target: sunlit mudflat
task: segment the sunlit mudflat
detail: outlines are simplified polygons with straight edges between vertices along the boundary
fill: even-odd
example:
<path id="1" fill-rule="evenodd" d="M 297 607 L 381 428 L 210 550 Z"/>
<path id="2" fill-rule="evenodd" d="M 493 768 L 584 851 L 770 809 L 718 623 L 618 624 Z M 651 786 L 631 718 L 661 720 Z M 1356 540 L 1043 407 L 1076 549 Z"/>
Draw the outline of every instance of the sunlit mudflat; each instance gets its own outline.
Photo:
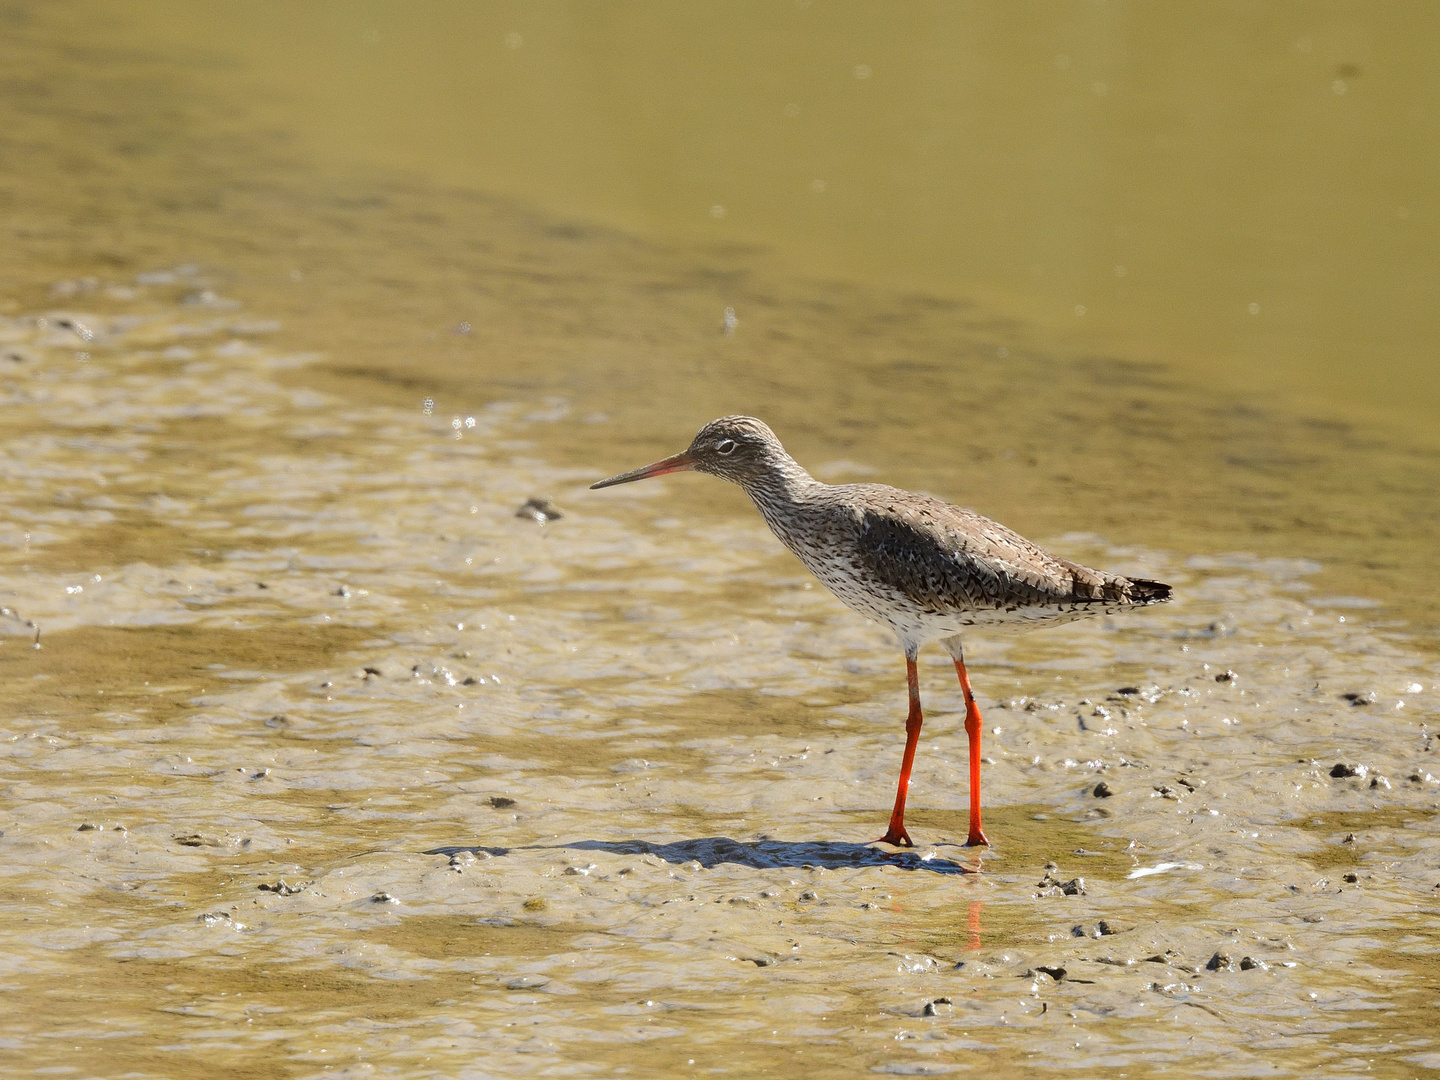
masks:
<path id="1" fill-rule="evenodd" d="M 0 1074 L 22 1076 L 172 1078 L 994 1075 L 1416 1077 L 1440 1070 L 1435 1034 L 1440 576 L 1435 346 L 1434 15 L 1418 8 L 933 5 L 382 5 L 0 3 Z M 1176 602 L 1127 617 L 966 645 L 985 722 L 987 852 L 962 849 L 968 793 L 958 687 L 942 652 L 921 658 L 926 725 L 907 817 L 915 850 L 879 848 L 903 744 L 904 663 L 889 636 L 838 606 L 772 538 L 737 488 L 697 475 L 590 493 L 589 482 L 681 449 L 704 420 L 733 411 L 760 414 L 820 479 L 886 481 L 972 506 L 1085 563 L 1173 582 Z"/>
<path id="2" fill-rule="evenodd" d="M 911 799 L 913 852 L 865 846 L 884 827 L 902 742 L 903 666 L 893 642 L 823 593 L 738 502 L 708 509 L 718 482 L 690 476 L 594 493 L 585 484 L 632 461 L 556 466 L 543 450 L 556 426 L 588 423 L 562 400 L 497 402 L 472 414 L 350 401 L 304 386 L 314 356 L 287 350 L 284 331 L 186 267 L 133 280 L 95 309 L 54 307 L 0 322 L 0 456 L 5 472 L 0 819 L 5 1056 L 52 1075 L 195 1076 L 222 1056 L 227 1076 L 926 1074 L 1002 1068 L 1100 1075 L 1412 1075 L 1440 1065 L 1432 1027 L 1437 842 L 1436 661 L 1381 625 L 1363 600 L 1316 590 L 1314 562 L 1111 547 L 1091 534 L 1050 538 L 1067 555 L 1174 582 L 1178 600 L 1162 609 L 970 646 L 984 716 L 989 852 L 962 849 L 966 787 L 959 695 L 941 652 L 921 666 L 928 718 Z M 550 499 L 558 519 L 516 515 L 529 498 Z"/>

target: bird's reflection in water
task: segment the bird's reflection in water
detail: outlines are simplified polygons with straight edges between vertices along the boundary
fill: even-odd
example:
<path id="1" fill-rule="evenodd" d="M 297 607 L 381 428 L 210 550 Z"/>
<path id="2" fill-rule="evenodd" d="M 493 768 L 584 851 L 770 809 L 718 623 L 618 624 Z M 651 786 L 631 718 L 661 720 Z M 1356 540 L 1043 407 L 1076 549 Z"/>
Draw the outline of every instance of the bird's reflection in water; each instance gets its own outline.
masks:
<path id="1" fill-rule="evenodd" d="M 966 947 L 966 951 L 975 951 L 981 949 L 982 933 L 981 915 L 985 902 L 978 900 L 970 901 L 967 914 L 967 923 L 968 941 Z"/>

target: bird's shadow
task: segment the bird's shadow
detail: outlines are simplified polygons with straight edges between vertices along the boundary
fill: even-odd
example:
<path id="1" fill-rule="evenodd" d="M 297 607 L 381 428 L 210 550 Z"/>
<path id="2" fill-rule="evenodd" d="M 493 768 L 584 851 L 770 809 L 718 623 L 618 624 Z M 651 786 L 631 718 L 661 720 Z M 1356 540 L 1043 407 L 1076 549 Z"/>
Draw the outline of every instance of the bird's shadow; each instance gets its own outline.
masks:
<path id="1" fill-rule="evenodd" d="M 515 851 L 569 850 L 590 852 L 597 851 L 618 855 L 652 855 L 674 865 L 695 862 L 708 869 L 727 863 L 756 869 L 851 868 L 887 866 L 939 874 L 973 874 L 981 871 L 978 853 L 963 863 L 940 857 L 930 849 L 893 851 L 865 844 L 808 841 L 788 842 L 772 840 L 740 841 L 727 837 L 704 837 L 661 844 L 640 840 L 605 841 L 585 840 L 553 845 L 525 845 L 512 848 L 480 845 L 445 846 L 427 850 L 423 854 L 452 856 L 463 852 L 503 856 Z"/>

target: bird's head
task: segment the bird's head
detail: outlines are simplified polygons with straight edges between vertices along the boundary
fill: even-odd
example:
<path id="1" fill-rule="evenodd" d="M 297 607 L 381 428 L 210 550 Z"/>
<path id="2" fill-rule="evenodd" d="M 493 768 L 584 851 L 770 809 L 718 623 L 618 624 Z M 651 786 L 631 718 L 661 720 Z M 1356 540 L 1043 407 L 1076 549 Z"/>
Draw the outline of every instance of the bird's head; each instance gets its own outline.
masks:
<path id="1" fill-rule="evenodd" d="M 674 472 L 694 470 L 711 474 L 747 487 L 763 483 L 770 477 L 798 468 L 769 427 L 754 417 L 735 415 L 709 421 L 696 435 L 689 448 L 680 453 L 645 466 L 595 483 L 591 488 L 602 488 Z"/>

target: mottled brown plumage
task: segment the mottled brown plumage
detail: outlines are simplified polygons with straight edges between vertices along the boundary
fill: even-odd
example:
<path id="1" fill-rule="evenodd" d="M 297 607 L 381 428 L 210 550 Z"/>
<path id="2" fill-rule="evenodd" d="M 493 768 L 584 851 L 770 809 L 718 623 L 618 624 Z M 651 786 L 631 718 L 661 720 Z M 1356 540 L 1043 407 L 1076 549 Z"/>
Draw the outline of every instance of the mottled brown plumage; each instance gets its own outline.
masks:
<path id="1" fill-rule="evenodd" d="M 906 652 L 912 707 L 900 787 L 886 842 L 910 843 L 903 826 L 904 801 L 921 719 L 915 661 L 920 646 L 940 640 L 952 655 L 965 693 L 971 756 L 971 843 L 985 843 L 979 813 L 979 718 L 964 666 L 961 633 L 973 627 L 997 630 L 1020 629 L 1122 611 L 1167 600 L 1172 590 L 1163 583 L 1108 574 L 1055 556 L 987 517 L 930 497 L 879 484 L 829 485 L 814 479 L 790 457 L 768 426 L 752 417 L 730 415 L 705 424 L 686 452 L 594 484 L 598 488 L 683 470 L 703 471 L 739 484 L 755 503 L 776 536 L 847 606 L 891 628 Z"/>

